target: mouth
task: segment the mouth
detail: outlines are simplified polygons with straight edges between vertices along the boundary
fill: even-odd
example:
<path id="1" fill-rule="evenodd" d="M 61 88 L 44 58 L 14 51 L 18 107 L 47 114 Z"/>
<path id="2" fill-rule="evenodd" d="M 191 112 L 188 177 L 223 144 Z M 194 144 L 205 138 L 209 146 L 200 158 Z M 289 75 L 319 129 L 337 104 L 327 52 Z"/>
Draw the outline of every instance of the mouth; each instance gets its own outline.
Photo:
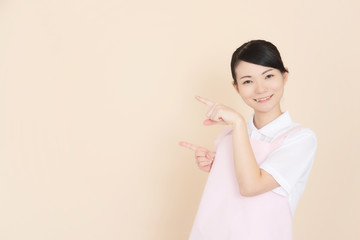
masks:
<path id="1" fill-rule="evenodd" d="M 266 102 L 271 99 L 271 98 L 274 94 L 271 95 L 263 98 L 254 99 L 255 101 L 261 103 Z"/>

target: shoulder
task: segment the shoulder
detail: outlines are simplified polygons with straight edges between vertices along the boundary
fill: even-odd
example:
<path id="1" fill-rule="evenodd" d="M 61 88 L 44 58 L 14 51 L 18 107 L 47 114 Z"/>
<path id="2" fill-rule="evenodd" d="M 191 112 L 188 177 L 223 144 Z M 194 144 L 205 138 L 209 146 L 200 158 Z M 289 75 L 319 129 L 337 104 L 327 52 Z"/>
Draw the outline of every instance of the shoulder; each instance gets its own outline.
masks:
<path id="1" fill-rule="evenodd" d="M 312 165 L 316 151 L 317 147 L 317 138 L 315 132 L 311 129 L 302 125 L 298 124 L 290 130 L 290 134 L 286 133 L 278 138 L 274 143 L 274 150 L 269 156 L 265 164 L 278 164 L 280 165 L 289 166 L 289 168 L 306 169 L 310 169 Z M 289 164 L 292 166 L 290 167 Z"/>
<path id="2" fill-rule="evenodd" d="M 306 146 L 308 148 L 313 148 L 313 149 L 317 147 L 317 142 L 318 142 L 316 133 L 310 128 L 300 124 L 294 124 L 295 125 L 293 127 L 294 131 L 287 135 L 284 140 L 284 144 L 286 145 L 290 145 L 294 144 Z"/>
<path id="3" fill-rule="evenodd" d="M 317 140 L 317 136 L 315 132 L 310 128 L 300 124 L 296 124 L 296 126 L 298 129 L 298 131 L 296 131 L 292 134 L 289 135 L 289 137 L 296 137 L 311 138 Z"/>

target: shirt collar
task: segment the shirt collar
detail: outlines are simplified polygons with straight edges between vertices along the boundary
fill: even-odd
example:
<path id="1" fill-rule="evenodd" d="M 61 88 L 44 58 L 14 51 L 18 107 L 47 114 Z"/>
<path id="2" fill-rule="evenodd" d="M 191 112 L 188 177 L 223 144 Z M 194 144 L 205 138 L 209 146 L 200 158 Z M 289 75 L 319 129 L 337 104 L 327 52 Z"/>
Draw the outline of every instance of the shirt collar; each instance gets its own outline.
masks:
<path id="1" fill-rule="evenodd" d="M 275 119 L 260 129 L 257 129 L 254 124 L 253 120 L 254 116 L 254 113 L 251 117 L 247 125 L 248 125 L 248 129 L 251 134 L 254 131 L 258 132 L 266 136 L 271 137 L 275 137 L 275 136 L 278 132 L 292 124 L 292 120 L 288 111 L 285 111 L 279 116 Z"/>

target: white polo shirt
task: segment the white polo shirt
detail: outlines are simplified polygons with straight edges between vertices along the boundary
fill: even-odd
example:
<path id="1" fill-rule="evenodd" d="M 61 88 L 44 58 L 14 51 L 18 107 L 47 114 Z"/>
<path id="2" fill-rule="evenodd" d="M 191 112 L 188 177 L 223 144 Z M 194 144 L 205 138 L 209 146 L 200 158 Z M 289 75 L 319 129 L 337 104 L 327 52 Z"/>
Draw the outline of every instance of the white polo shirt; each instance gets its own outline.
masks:
<path id="1" fill-rule="evenodd" d="M 317 138 L 315 133 L 310 129 L 304 126 L 301 129 L 291 134 L 285 138 L 282 145 L 271 153 L 259 166 L 273 176 L 280 186 L 272 190 L 274 192 L 282 195 L 288 197 L 292 215 L 294 215 L 297 204 L 305 188 L 310 171 L 312 167 L 317 146 Z M 260 129 L 256 128 L 253 122 L 253 115 L 247 124 L 249 138 L 267 142 L 271 142 L 284 133 L 296 126 L 300 125 L 292 121 L 288 111 L 285 111 L 278 117 Z"/>

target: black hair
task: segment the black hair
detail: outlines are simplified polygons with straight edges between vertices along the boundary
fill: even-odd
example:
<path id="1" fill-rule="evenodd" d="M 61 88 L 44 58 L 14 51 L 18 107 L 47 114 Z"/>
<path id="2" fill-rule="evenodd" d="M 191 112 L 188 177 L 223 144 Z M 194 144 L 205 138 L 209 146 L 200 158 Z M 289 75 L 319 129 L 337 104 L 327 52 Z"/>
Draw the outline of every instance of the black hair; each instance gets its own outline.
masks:
<path id="1" fill-rule="evenodd" d="M 269 42 L 264 40 L 252 40 L 245 43 L 235 50 L 232 56 L 231 63 L 231 70 L 235 85 L 237 85 L 236 75 L 235 70 L 240 61 L 244 61 L 255 64 L 273 68 L 280 70 L 283 73 L 288 72 L 285 68 L 282 61 L 280 54 L 276 46 Z"/>

